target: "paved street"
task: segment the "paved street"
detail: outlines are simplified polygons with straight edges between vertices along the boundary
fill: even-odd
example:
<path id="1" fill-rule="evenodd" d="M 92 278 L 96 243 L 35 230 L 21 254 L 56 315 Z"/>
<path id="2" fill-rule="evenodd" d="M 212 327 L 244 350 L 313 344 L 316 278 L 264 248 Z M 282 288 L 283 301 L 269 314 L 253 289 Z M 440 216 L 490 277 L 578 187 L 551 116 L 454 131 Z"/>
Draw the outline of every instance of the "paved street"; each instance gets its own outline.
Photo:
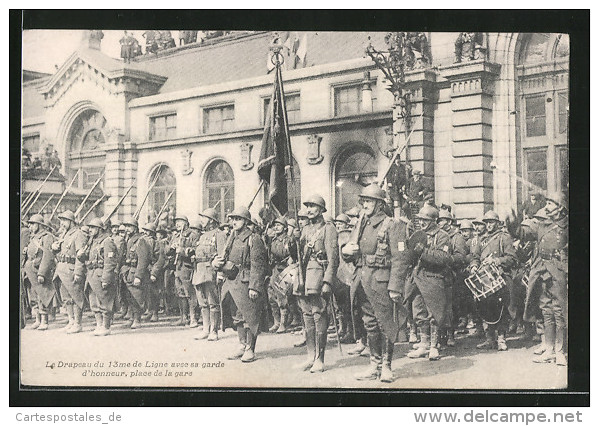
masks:
<path id="1" fill-rule="evenodd" d="M 325 360 L 327 370 L 320 375 L 297 371 L 293 367 L 305 359 L 305 348 L 294 348 L 293 344 L 300 336 L 290 335 L 260 334 L 257 345 L 257 360 L 250 364 L 227 360 L 226 356 L 237 348 L 237 334 L 231 330 L 221 335 L 218 342 L 197 341 L 193 339 L 199 329 L 170 327 L 166 318 L 155 324 L 144 323 L 142 329 L 132 330 L 125 328 L 125 321 L 116 321 L 109 337 L 98 337 L 91 335 L 93 317 L 86 312 L 84 333 L 68 335 L 59 329 L 66 323 L 65 315 L 58 315 L 48 331 L 21 330 L 21 367 L 23 384 L 36 385 L 237 387 L 422 388 L 466 389 L 471 388 L 504 389 L 533 388 L 540 389 L 565 387 L 567 383 L 566 368 L 550 364 L 539 365 L 531 362 L 533 344 L 513 336 L 508 339 L 509 352 L 479 351 L 474 346 L 480 341 L 470 336 L 459 336 L 456 348 L 444 350 L 442 359 L 436 362 L 425 359 L 414 360 L 407 358 L 408 344 L 396 344 L 393 368 L 396 379 L 393 383 L 357 382 L 352 376 L 367 367 L 369 358 L 346 355 L 352 345 L 343 345 L 344 356 L 340 355 L 334 337 L 330 338 Z"/>

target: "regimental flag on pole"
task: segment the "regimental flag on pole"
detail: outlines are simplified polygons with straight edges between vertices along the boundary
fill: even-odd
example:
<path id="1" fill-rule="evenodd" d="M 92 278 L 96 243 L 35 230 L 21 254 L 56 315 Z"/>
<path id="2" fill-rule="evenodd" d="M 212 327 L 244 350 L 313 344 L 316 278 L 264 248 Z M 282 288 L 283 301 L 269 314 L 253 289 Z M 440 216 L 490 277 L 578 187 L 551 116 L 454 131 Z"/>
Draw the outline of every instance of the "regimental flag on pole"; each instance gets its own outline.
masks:
<path id="1" fill-rule="evenodd" d="M 288 213 L 288 193 L 286 167 L 291 165 L 291 151 L 284 94 L 282 83 L 280 66 L 277 66 L 273 93 L 271 97 L 263 135 L 261 151 L 257 169 L 259 177 L 268 184 L 268 198 L 270 205 L 282 215 Z"/>

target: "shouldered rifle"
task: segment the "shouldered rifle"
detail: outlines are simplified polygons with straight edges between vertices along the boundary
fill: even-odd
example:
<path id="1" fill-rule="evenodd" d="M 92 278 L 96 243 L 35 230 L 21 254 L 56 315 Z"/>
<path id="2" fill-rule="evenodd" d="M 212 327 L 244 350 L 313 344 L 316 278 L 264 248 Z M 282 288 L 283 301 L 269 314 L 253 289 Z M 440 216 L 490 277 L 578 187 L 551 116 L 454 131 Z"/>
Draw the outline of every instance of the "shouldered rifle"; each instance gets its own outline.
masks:
<path id="1" fill-rule="evenodd" d="M 83 222 L 86 218 L 94 209 L 94 208 L 102 202 L 106 196 L 104 193 L 91 207 L 83 216 L 80 220 L 80 223 L 84 223 Z"/>
<path id="2" fill-rule="evenodd" d="M 86 202 L 100 182 L 104 176 L 105 174 L 105 170 L 90 189 L 85 197 L 78 207 L 74 214 L 75 218 L 77 218 L 81 212 Z"/>
<path id="3" fill-rule="evenodd" d="M 23 214 L 23 216 L 26 216 L 37 201 L 41 195 L 42 193 L 40 190 L 33 199 Z"/>
<path id="4" fill-rule="evenodd" d="M 156 217 L 154 222 L 156 226 L 159 222 L 160 217 L 166 208 L 173 194 L 174 194 L 175 190 L 173 190 L 168 196 L 163 204 Z"/>
<path id="5" fill-rule="evenodd" d="M 222 267 L 221 270 L 225 276 L 229 279 L 235 279 L 239 271 L 239 267 L 232 262 L 228 260 L 233 244 L 235 238 L 238 232 L 232 230 L 229 236 L 224 249 L 222 256 L 225 263 Z"/>
<path id="6" fill-rule="evenodd" d="M 54 194 L 52 194 L 44 204 L 41 208 L 40 211 L 40 212 L 44 212 L 43 211 L 54 197 Z"/>
<path id="7" fill-rule="evenodd" d="M 131 190 L 135 184 L 131 184 L 124 194 L 119 200 L 111 212 L 102 219 L 102 222 L 105 223 L 114 215 L 124 200 Z"/>
<path id="8" fill-rule="evenodd" d="M 157 169 L 156 174 L 156 175 L 151 184 L 148 188 L 142 201 L 138 208 L 134 214 L 134 219 L 138 219 L 142 209 L 146 202 L 149 195 L 149 194 L 154 187 L 157 182 L 159 175 L 158 171 Z M 160 166 L 159 169 L 161 168 Z"/>
<path id="9" fill-rule="evenodd" d="M 40 192 L 43 186 L 48 179 L 56 168 L 57 166 L 58 165 L 54 165 L 46 177 L 42 182 L 36 189 L 36 190 L 29 194 L 23 202 L 21 206 L 21 208 L 25 208 L 30 202 L 33 198 L 37 192 Z"/>
<path id="10" fill-rule="evenodd" d="M 48 221 L 51 221 L 65 196 L 72 186 L 75 180 L 78 176 L 81 169 L 78 169 L 77 173 L 73 176 L 73 178 L 67 188 L 66 187 L 55 207 L 51 214 L 50 219 L 49 217 Z"/>

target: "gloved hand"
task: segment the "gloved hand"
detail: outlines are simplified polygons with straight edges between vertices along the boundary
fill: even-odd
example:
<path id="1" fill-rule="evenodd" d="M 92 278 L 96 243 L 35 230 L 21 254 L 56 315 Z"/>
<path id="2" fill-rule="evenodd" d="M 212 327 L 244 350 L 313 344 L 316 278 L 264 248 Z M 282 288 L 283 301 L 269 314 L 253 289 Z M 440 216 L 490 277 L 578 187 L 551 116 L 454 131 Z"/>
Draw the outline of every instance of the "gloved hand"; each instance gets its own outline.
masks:
<path id="1" fill-rule="evenodd" d="M 249 289 L 249 298 L 252 300 L 256 300 L 258 298 L 259 294 L 258 292 L 252 289 Z"/>

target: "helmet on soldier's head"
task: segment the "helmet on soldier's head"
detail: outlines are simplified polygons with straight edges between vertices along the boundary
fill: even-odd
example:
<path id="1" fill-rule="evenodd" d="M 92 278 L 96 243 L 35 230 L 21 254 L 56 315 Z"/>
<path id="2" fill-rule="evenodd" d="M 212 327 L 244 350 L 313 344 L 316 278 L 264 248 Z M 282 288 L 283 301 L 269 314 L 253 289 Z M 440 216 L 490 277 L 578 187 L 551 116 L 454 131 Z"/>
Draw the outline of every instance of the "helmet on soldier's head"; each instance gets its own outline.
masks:
<path id="1" fill-rule="evenodd" d="M 538 219 L 544 221 L 548 219 L 549 219 L 549 217 L 545 208 L 541 208 L 532 216 L 536 219 Z"/>
<path id="2" fill-rule="evenodd" d="M 65 211 L 60 213 L 58 216 L 59 219 L 65 219 L 70 221 L 74 223 L 76 223 L 76 219 L 74 214 L 73 212 L 69 210 L 65 210 Z"/>
<path id="3" fill-rule="evenodd" d="M 564 208 L 567 208 L 567 201 L 565 195 L 561 192 L 554 191 L 547 194 L 548 195 L 544 198 L 548 201 L 552 201 L 557 205 Z"/>
<path id="4" fill-rule="evenodd" d="M 473 225 L 471 221 L 467 219 L 464 219 L 460 221 L 460 230 L 473 229 Z"/>
<path id="5" fill-rule="evenodd" d="M 484 218 L 480 217 L 478 218 L 477 218 L 473 220 L 472 219 L 472 224 L 475 225 L 484 225 L 483 219 Z"/>
<path id="6" fill-rule="evenodd" d="M 441 219 L 445 219 L 451 222 L 453 218 L 452 214 L 447 210 L 443 209 L 444 210 L 439 211 L 437 221 L 438 223 Z"/>
<path id="7" fill-rule="evenodd" d="M 439 216 L 439 212 L 435 207 L 428 205 L 424 205 L 420 210 L 416 217 L 421 219 L 435 221 Z"/>
<path id="8" fill-rule="evenodd" d="M 295 219 L 292 218 L 287 221 L 288 225 L 288 227 L 298 228 L 297 227 L 297 223 Z"/>
<path id="9" fill-rule="evenodd" d="M 40 214 L 34 214 L 28 221 L 28 223 L 36 223 L 40 225 L 45 225 L 43 216 Z"/>
<path id="10" fill-rule="evenodd" d="M 163 235 L 168 235 L 168 230 L 164 225 L 159 225 L 156 229 L 156 231 L 157 233 L 161 233 Z"/>
<path id="11" fill-rule="evenodd" d="M 355 218 L 359 217 L 360 213 L 360 208 L 356 206 L 354 207 L 353 207 L 349 210 L 345 212 L 350 218 Z"/>
<path id="12" fill-rule="evenodd" d="M 331 215 L 327 214 L 323 214 L 323 218 L 326 224 L 327 223 L 332 223 L 333 221 L 333 219 Z"/>
<path id="13" fill-rule="evenodd" d="M 132 226 L 136 228 L 138 228 L 138 220 L 133 217 L 127 217 L 123 222 L 124 225 L 127 225 Z"/>
<path id="14" fill-rule="evenodd" d="M 350 220 L 350 218 L 347 214 L 341 213 L 335 218 L 334 222 L 341 222 L 347 224 L 349 224 Z"/>
<path id="15" fill-rule="evenodd" d="M 179 221 L 183 221 L 188 223 L 189 225 L 189 221 L 187 217 L 188 216 L 183 215 L 179 215 L 174 218 L 175 222 Z"/>
<path id="16" fill-rule="evenodd" d="M 125 232 L 126 230 L 126 228 L 124 224 L 120 224 L 122 225 L 119 225 L 119 232 Z"/>
<path id="17" fill-rule="evenodd" d="M 144 230 L 152 232 L 156 232 L 156 225 L 152 222 L 146 224 L 141 228 Z"/>
<path id="18" fill-rule="evenodd" d="M 363 188 L 359 196 L 361 198 L 367 198 L 372 199 L 379 200 L 384 202 L 386 198 L 386 192 L 375 183 L 371 183 L 371 184 Z"/>
<path id="19" fill-rule="evenodd" d="M 116 227 L 120 227 L 122 223 L 117 219 L 113 219 L 115 220 L 111 220 L 111 224 L 110 227 L 112 228 Z"/>
<path id="20" fill-rule="evenodd" d="M 104 225 L 101 219 L 97 218 L 94 218 L 90 220 L 90 222 L 86 225 L 89 227 L 93 227 L 101 229 L 105 228 L 104 227 Z"/>
<path id="21" fill-rule="evenodd" d="M 242 218 L 246 220 L 248 222 L 252 222 L 252 218 L 250 213 L 248 209 L 242 206 L 235 209 L 230 213 L 226 216 L 229 218 Z"/>
<path id="22" fill-rule="evenodd" d="M 112 227 L 111 223 L 111 219 L 109 217 L 105 216 L 101 218 L 101 220 L 104 225 L 106 229 L 110 229 Z"/>
<path id="23" fill-rule="evenodd" d="M 326 204 L 323 197 L 319 196 L 321 195 L 314 194 L 306 199 L 303 203 L 305 206 L 314 205 L 320 206 L 323 210 L 321 211 L 325 212 L 327 211 L 326 206 Z"/>
<path id="24" fill-rule="evenodd" d="M 422 172 L 420 170 L 416 169 L 415 169 L 413 170 L 412 171 L 412 175 L 422 175 Z"/>
<path id="25" fill-rule="evenodd" d="M 190 228 L 193 228 L 201 231 L 203 228 L 199 218 L 200 217 L 193 219 L 192 220 L 189 225 Z"/>
<path id="26" fill-rule="evenodd" d="M 499 216 L 495 211 L 491 210 L 488 210 L 483 217 L 482 221 L 485 222 L 491 221 L 495 221 L 500 222 L 500 220 Z"/>
<path id="27" fill-rule="evenodd" d="M 49 231 L 54 232 L 56 232 L 55 231 L 54 227 L 49 218 L 45 218 L 43 222 L 43 224 Z"/>
<path id="28" fill-rule="evenodd" d="M 308 218 L 307 211 L 305 208 L 301 208 L 298 212 L 298 218 Z"/>
<path id="29" fill-rule="evenodd" d="M 283 216 L 278 216 L 273 222 L 274 224 L 278 223 L 286 227 L 288 226 L 288 220 Z"/>
<path id="30" fill-rule="evenodd" d="M 208 208 L 198 214 L 201 216 L 206 217 L 213 220 L 219 223 L 218 216 L 216 209 L 212 208 Z"/>

